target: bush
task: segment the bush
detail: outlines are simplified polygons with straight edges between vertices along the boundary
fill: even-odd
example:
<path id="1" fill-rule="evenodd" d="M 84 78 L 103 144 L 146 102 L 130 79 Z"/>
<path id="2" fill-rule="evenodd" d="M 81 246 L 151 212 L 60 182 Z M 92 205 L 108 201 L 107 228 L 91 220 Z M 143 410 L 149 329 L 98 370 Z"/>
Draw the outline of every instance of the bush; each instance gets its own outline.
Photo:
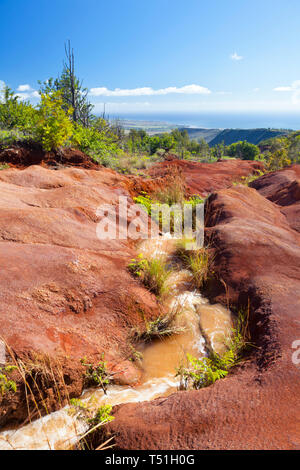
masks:
<path id="1" fill-rule="evenodd" d="M 258 155 L 260 154 L 260 150 L 257 146 L 246 141 L 240 141 L 230 145 L 227 149 L 227 153 L 229 157 L 234 157 L 245 160 L 255 160 Z"/>
<path id="2" fill-rule="evenodd" d="M 36 109 L 32 107 L 30 103 L 28 102 L 19 101 L 17 96 L 14 93 L 9 87 L 5 87 L 3 91 L 3 103 L 0 99 L 0 128 L 9 130 L 14 129 L 29 132 L 34 126 L 37 119 L 37 113 Z"/>
<path id="3" fill-rule="evenodd" d="M 116 156 L 122 154 L 122 152 L 118 147 L 116 141 L 116 137 L 113 133 L 109 125 L 103 119 L 99 119 L 90 127 L 84 127 L 78 124 L 75 124 L 71 142 L 74 146 L 90 156 L 95 160 L 105 166 L 115 167 L 116 162 Z"/>
<path id="4" fill-rule="evenodd" d="M 73 125 L 70 118 L 72 112 L 71 108 L 67 114 L 62 108 L 63 102 L 60 91 L 57 91 L 50 94 L 42 94 L 38 112 L 38 120 L 34 130 L 35 137 L 42 145 L 44 150 L 47 151 L 55 150 L 64 145 L 72 135 L 73 129 Z"/>

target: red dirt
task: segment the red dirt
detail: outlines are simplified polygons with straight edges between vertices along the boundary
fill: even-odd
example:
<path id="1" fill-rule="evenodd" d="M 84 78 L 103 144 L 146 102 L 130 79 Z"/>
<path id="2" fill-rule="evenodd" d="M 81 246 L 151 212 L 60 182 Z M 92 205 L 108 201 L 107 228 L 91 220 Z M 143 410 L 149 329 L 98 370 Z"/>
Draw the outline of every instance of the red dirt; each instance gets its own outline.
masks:
<path id="1" fill-rule="evenodd" d="M 172 174 L 176 169 L 180 170 L 185 180 L 188 195 L 196 195 L 206 196 L 214 191 L 232 186 L 232 183 L 240 181 L 244 177 L 257 173 L 264 170 L 264 166 L 261 162 L 238 160 L 225 160 L 212 163 L 204 163 L 182 160 L 175 160 L 171 161 L 166 161 L 156 164 L 149 169 L 146 173 L 153 178 L 165 178 Z"/>
<path id="2" fill-rule="evenodd" d="M 0 147 L 0 162 L 4 162 L 12 165 L 16 167 L 23 168 L 32 165 L 37 165 L 39 164 L 49 166 L 67 165 L 72 166 L 76 166 L 84 168 L 96 169 L 100 167 L 90 157 L 78 150 L 69 148 L 60 149 L 55 152 L 45 152 L 40 145 L 32 142 L 28 143 L 23 143 L 19 145 L 13 145 L 8 148 L 2 149 Z"/>
<path id="3" fill-rule="evenodd" d="M 262 168 L 258 162 L 229 161 L 206 164 L 191 162 L 165 162 L 154 166 L 148 173 L 152 178 L 125 177 L 97 165 L 97 170 L 78 168 L 61 168 L 54 157 L 57 172 L 35 164 L 23 170 L 12 168 L 0 172 L 0 258 L 3 269 L 0 273 L 0 332 L 21 360 L 33 362 L 33 370 L 49 411 L 59 408 L 66 400 L 67 395 L 79 396 L 84 386 L 83 369 L 79 361 L 85 355 L 94 363 L 100 360 L 103 351 L 110 367 L 118 372 L 118 383 L 131 383 L 139 378 L 128 359 L 130 352 L 127 340 L 132 327 L 141 326 L 141 308 L 148 319 L 158 317 L 158 307 L 155 299 L 128 274 L 125 266 L 135 254 L 133 242 L 124 240 L 100 240 L 96 237 L 97 209 L 103 203 L 117 204 L 119 195 L 134 195 L 141 190 L 154 191 L 165 183 L 173 167 L 179 166 L 185 177 L 189 194 L 204 194 L 223 187 Z M 300 369 L 291 360 L 293 340 L 300 339 L 299 307 L 300 301 L 300 235 L 297 231 L 297 216 L 289 218 L 285 211 L 297 204 L 299 167 L 292 167 L 293 174 L 288 177 L 284 172 L 274 173 L 273 180 L 285 178 L 283 186 L 279 188 L 266 183 L 257 191 L 267 190 L 266 195 L 244 186 L 222 190 L 210 196 L 207 206 L 206 235 L 212 245 L 216 281 L 207 287 L 207 295 L 214 301 L 245 306 L 251 300 L 250 326 L 256 346 L 249 361 L 229 377 L 202 391 L 182 392 L 151 402 L 123 405 L 115 408 L 116 419 L 107 428 L 116 436 L 117 447 L 124 449 L 255 449 L 300 449 L 299 413 Z M 0 425 L 22 422 L 27 415 L 27 405 L 23 387 L 19 382 L 18 392 L 0 397 Z M 15 160 L 12 164 L 24 167 L 37 158 L 30 154 L 26 160 Z M 45 377 L 43 370 L 52 367 L 54 375 Z M 29 400 L 32 417 L 36 417 L 33 402 Z M 83 166 L 88 158 L 83 156 L 78 165 Z M 62 403 L 56 398 L 59 387 Z M 28 378 L 30 386 L 34 389 L 34 381 Z M 42 165 L 50 163 L 41 158 Z M 228 287 L 226 296 L 223 282 Z M 294 201 L 286 205 L 282 201 Z"/>
<path id="4" fill-rule="evenodd" d="M 139 404 L 129 404 L 116 407 L 114 413 L 116 419 L 109 426 L 108 432 L 114 434 L 117 448 L 122 449 L 300 449 L 300 366 L 292 363 L 292 342 L 300 339 L 299 311 L 300 307 L 300 235 L 289 226 L 279 208 L 253 189 L 243 186 L 238 186 L 212 194 L 207 203 L 206 236 L 214 253 L 214 270 L 217 281 L 207 286 L 207 294 L 211 300 L 246 307 L 250 301 L 251 307 L 249 323 L 255 347 L 248 361 L 231 375 L 200 391 L 178 392 L 169 397 Z"/>
<path id="5" fill-rule="evenodd" d="M 281 212 L 285 215 L 290 226 L 295 230 L 300 231 L 300 169 L 299 165 L 293 165 L 290 167 L 280 171 L 268 174 L 261 178 L 252 182 L 250 186 L 258 190 L 258 192 L 281 207 Z"/>
<path id="6" fill-rule="evenodd" d="M 131 355 L 128 338 L 132 328 L 143 323 L 141 309 L 145 312 L 146 318 L 157 318 L 158 306 L 153 296 L 136 281 L 127 271 L 127 264 L 136 254 L 131 240 L 99 240 L 96 235 L 97 208 L 105 203 L 116 205 L 120 195 L 129 196 L 127 179 L 111 171 L 102 168 L 97 171 L 74 168 L 66 168 L 55 171 L 38 166 L 31 166 L 23 170 L 9 169 L 0 171 L 0 261 L 3 268 L 0 273 L 0 334 L 13 349 L 16 355 L 24 361 L 32 360 L 35 364 L 39 364 L 49 357 L 55 371 L 59 365 L 67 372 L 67 393 L 73 396 L 80 395 L 83 387 L 83 371 L 79 359 L 86 356 L 94 362 L 99 361 L 103 351 L 111 369 Z M 27 413 L 23 386 L 19 385 L 19 394 L 0 397 L 0 423 L 24 419 Z M 43 390 L 49 409 L 60 406 L 52 379 Z M 62 379 L 56 377 L 59 387 L 63 389 Z M 119 373 L 118 381 L 123 380 Z M 132 382 L 132 374 L 128 381 Z M 65 396 L 65 390 L 60 393 Z"/>

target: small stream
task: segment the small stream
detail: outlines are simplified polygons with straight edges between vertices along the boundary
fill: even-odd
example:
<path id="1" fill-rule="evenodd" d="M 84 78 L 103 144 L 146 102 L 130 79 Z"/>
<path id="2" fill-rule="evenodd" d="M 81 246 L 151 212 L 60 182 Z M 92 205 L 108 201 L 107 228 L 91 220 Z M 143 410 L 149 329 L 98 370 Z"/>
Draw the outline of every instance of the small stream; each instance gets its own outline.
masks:
<path id="1" fill-rule="evenodd" d="M 206 355 L 206 341 L 218 352 L 222 352 L 224 345 L 224 338 L 229 337 L 232 326 L 232 320 L 230 311 L 218 304 L 211 305 L 200 293 L 193 288 L 191 281 L 191 274 L 186 269 L 180 269 L 173 272 L 168 280 L 169 290 L 166 305 L 169 310 L 180 307 L 180 313 L 175 319 L 176 326 L 182 327 L 183 331 L 177 334 L 145 344 L 139 345 L 138 350 L 143 353 L 142 368 L 142 377 L 140 383 L 135 387 L 116 385 L 111 385 L 105 396 L 101 388 L 86 390 L 80 399 L 92 408 L 96 408 L 106 403 L 112 405 L 124 403 L 147 401 L 160 397 L 167 396 L 178 390 L 179 379 L 175 377 L 176 368 L 186 361 L 186 354 L 189 353 L 199 358 Z M 52 413 L 16 430 L 10 430 L 0 433 L 0 450 L 9 449 L 66 449 L 77 442 L 80 435 L 86 431 L 87 426 L 83 420 L 76 418 L 68 406 L 56 412 Z M 139 248 L 145 257 L 165 257 L 167 261 L 172 259 L 176 241 L 170 235 L 166 234 L 158 239 L 143 241 Z"/>

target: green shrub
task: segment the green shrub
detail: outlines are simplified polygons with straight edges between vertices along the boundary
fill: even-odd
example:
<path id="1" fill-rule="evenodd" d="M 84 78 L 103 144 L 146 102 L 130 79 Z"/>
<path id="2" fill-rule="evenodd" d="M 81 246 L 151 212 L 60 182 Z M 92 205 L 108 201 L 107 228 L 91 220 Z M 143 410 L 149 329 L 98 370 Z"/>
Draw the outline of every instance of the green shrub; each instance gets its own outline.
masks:
<path id="1" fill-rule="evenodd" d="M 96 161 L 104 165 L 104 166 L 115 167 L 117 163 L 117 157 L 123 153 L 121 149 L 118 148 L 116 141 L 116 137 L 113 133 L 110 127 L 105 120 L 99 118 L 94 125 L 87 127 L 77 124 L 74 127 L 73 134 L 71 140 L 72 145 L 79 149 L 90 156 Z"/>
<path id="2" fill-rule="evenodd" d="M 73 125 L 70 118 L 72 112 L 71 108 L 67 114 L 62 108 L 63 102 L 60 91 L 57 91 L 50 94 L 42 94 L 38 112 L 38 120 L 34 130 L 34 134 L 37 141 L 41 143 L 45 151 L 55 150 L 67 143 L 68 139 L 71 137 L 73 130 Z"/>
<path id="3" fill-rule="evenodd" d="M 8 87 L 4 87 L 3 94 L 3 98 L 2 103 L 0 100 L 0 128 L 10 130 L 19 130 L 23 131 L 30 132 L 32 128 L 35 124 L 37 117 L 37 112 L 35 108 L 28 102 L 19 100 L 17 95 Z"/>

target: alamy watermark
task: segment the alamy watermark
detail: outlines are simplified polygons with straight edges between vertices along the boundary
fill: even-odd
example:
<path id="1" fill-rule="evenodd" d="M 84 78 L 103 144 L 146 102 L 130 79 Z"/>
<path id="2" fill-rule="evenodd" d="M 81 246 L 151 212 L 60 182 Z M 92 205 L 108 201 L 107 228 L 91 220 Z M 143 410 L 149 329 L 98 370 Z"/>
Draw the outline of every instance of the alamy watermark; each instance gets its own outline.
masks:
<path id="1" fill-rule="evenodd" d="M 173 204 L 173 205 L 154 203 L 146 207 L 141 204 L 134 204 L 130 199 L 125 196 L 120 196 L 119 201 L 117 205 L 105 204 L 99 207 L 96 213 L 99 219 L 97 226 L 97 237 L 102 240 L 125 239 L 153 239 L 157 238 L 164 233 L 170 233 L 174 238 L 181 239 L 190 240 L 186 247 L 188 249 L 202 248 L 204 241 L 204 203 L 199 203 L 193 204 L 189 202 L 181 204 Z"/>
<path id="2" fill-rule="evenodd" d="M 292 360 L 293 364 L 298 365 L 300 364 L 300 340 L 294 340 L 292 344 L 292 349 L 296 349 L 295 350 L 292 355 Z"/>
<path id="3" fill-rule="evenodd" d="M 6 361 L 6 347 L 4 341 L 3 342 L 0 338 L 0 365 L 5 365 Z"/>

